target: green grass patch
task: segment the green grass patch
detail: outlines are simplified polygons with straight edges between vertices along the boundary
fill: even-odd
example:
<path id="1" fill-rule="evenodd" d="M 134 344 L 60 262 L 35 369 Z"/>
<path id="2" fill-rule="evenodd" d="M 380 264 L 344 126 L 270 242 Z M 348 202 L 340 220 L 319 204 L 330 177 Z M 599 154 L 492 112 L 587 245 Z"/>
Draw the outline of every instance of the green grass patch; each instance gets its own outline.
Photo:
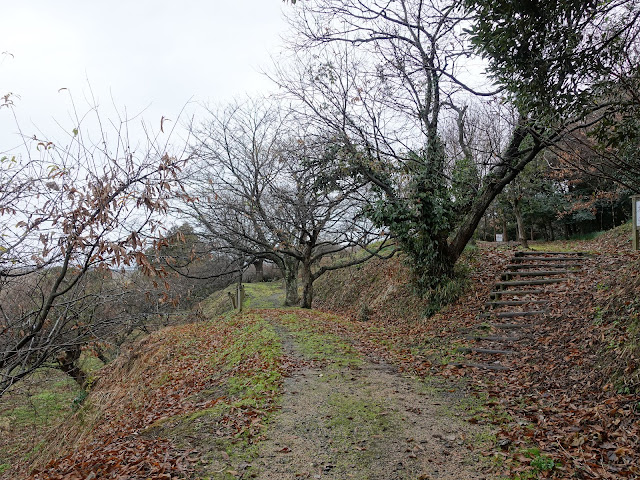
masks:
<path id="1" fill-rule="evenodd" d="M 40 447 L 41 440 L 46 434 L 66 420 L 73 411 L 72 407 L 74 399 L 82 392 L 77 383 L 65 374 L 57 370 L 51 369 L 43 369 L 31 377 L 18 384 L 0 399 L 0 474 L 11 472 L 12 466 L 29 459 Z"/>
<path id="2" fill-rule="evenodd" d="M 371 400 L 358 398 L 352 396 L 334 395 L 329 398 L 328 405 L 330 414 L 326 424 L 333 430 L 332 438 L 347 446 L 366 441 L 375 435 L 380 435 L 394 427 L 396 423 L 391 421 L 392 412 L 385 411 L 380 404 Z"/>
<path id="3" fill-rule="evenodd" d="M 245 315 L 241 322 L 246 323 L 234 333 L 234 340 L 230 346 L 219 354 L 225 358 L 226 367 L 230 369 L 247 360 L 254 357 L 258 354 L 262 358 L 271 362 L 282 355 L 282 346 L 279 338 L 273 328 L 268 322 L 256 315 Z M 248 317 L 253 321 L 247 322 L 243 321 Z M 235 319 L 230 319 L 231 322 L 235 322 Z M 211 360 L 216 361 L 217 356 Z"/>
<path id="4" fill-rule="evenodd" d="M 283 354 L 282 346 L 279 338 L 271 325 L 262 318 L 241 329 L 226 355 L 226 368 L 233 372 L 227 382 L 229 395 L 240 397 L 234 402 L 234 406 L 250 406 L 261 407 L 261 400 L 276 394 L 280 389 L 282 375 L 278 367 L 279 360 Z M 248 362 L 254 362 L 260 367 L 247 370 L 242 366 Z"/>
<path id="5" fill-rule="evenodd" d="M 549 456 L 543 453 L 536 447 L 532 447 L 530 448 L 524 449 L 517 453 L 519 457 L 524 457 L 528 460 L 524 462 L 529 464 L 529 469 L 513 476 L 511 480 L 532 480 L 539 479 L 542 474 L 544 478 L 548 478 L 551 472 L 562 465 Z"/>
<path id="6" fill-rule="evenodd" d="M 202 313 L 209 318 L 215 318 L 233 311 L 233 308 L 229 297 L 229 293 L 234 294 L 236 290 L 236 285 L 234 284 L 215 292 L 201 302 Z"/>
<path id="7" fill-rule="evenodd" d="M 245 292 L 245 298 L 243 304 L 244 309 L 279 308 L 284 305 L 285 297 L 284 287 L 281 281 L 276 281 L 272 282 L 250 283 L 244 284 Z"/>
<path id="8" fill-rule="evenodd" d="M 362 365 L 362 360 L 360 356 L 350 343 L 336 335 L 325 333 L 321 333 L 323 329 L 321 325 L 316 324 L 309 319 L 295 313 L 282 315 L 280 318 L 282 322 L 292 334 L 295 339 L 301 354 L 307 359 L 324 362 L 339 368 L 344 367 L 356 367 Z"/>
<path id="9" fill-rule="evenodd" d="M 243 303 L 243 310 L 271 308 L 282 308 L 285 300 L 285 293 L 282 281 L 275 281 L 271 282 L 244 283 L 245 297 Z M 237 284 L 233 284 L 223 289 L 215 292 L 201 303 L 203 312 L 207 317 L 212 318 L 232 313 L 234 311 L 229 294 L 236 296 Z"/>
<path id="10" fill-rule="evenodd" d="M 383 438 L 399 427 L 400 420 L 395 412 L 386 411 L 381 404 L 371 399 L 340 395 L 335 395 L 330 397 L 327 405 L 325 418 L 326 426 L 331 429 L 332 448 L 341 453 L 335 457 L 337 465 L 347 470 L 353 470 L 355 478 L 363 480 L 370 478 L 369 474 L 373 472 L 376 458 L 384 454 L 384 442 L 372 440 Z"/>
<path id="11" fill-rule="evenodd" d="M 456 265 L 454 275 L 450 278 L 445 278 L 432 289 L 428 294 L 429 302 L 425 310 L 424 315 L 428 318 L 454 302 L 470 288 L 469 272 L 469 268 L 466 264 L 462 262 Z"/>
<path id="12" fill-rule="evenodd" d="M 211 389 L 199 393 L 193 400 L 220 399 L 213 407 L 163 419 L 150 427 L 145 434 L 166 436 L 181 448 L 188 449 L 196 447 L 200 453 L 200 460 L 196 468 L 199 478 L 220 480 L 237 478 L 238 464 L 249 463 L 257 456 L 256 438 L 265 433 L 270 415 L 277 405 L 281 391 L 282 373 L 280 366 L 283 350 L 280 339 L 271 325 L 256 313 L 247 313 L 242 315 L 231 315 L 211 321 L 207 328 L 219 328 L 223 326 L 232 339 L 223 349 L 213 352 L 209 361 L 218 368 L 215 377 L 210 379 Z M 229 417 L 233 418 L 256 419 L 238 428 L 227 423 Z M 244 470 L 246 476 L 250 471 Z"/>
<path id="13" fill-rule="evenodd" d="M 595 231 L 597 232 L 584 233 L 571 235 L 568 240 L 575 241 L 584 241 L 593 240 L 597 238 L 602 235 L 606 231 Z"/>
<path id="14" fill-rule="evenodd" d="M 14 396 L 9 393 L 7 399 L 3 398 L 0 404 L 0 423 L 3 423 L 3 419 L 9 419 L 14 426 L 19 428 L 24 427 L 53 425 L 63 420 L 65 416 L 71 413 L 71 405 L 76 396 L 82 391 L 74 381 L 69 378 L 61 378 L 56 374 L 57 380 L 46 381 L 41 383 L 34 388 L 31 394 Z"/>

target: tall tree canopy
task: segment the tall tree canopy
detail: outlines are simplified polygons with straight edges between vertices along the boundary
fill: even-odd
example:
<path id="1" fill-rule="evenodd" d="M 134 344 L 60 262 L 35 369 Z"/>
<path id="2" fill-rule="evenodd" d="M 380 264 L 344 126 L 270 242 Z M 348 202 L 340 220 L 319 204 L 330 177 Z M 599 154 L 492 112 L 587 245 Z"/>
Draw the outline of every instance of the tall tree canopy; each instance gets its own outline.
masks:
<path id="1" fill-rule="evenodd" d="M 637 75 L 638 60 L 635 52 L 638 8 L 634 2 L 500 2 L 440 0 L 400 0 L 392 2 L 363 2 L 356 0 L 308 0 L 293 7 L 292 22 L 298 33 L 293 42 L 297 62 L 304 64 L 294 72 L 282 70 L 277 76 L 280 86 L 307 111 L 309 121 L 321 124 L 342 141 L 344 161 L 378 188 L 379 198 L 368 211 L 378 224 L 388 226 L 412 260 L 427 289 L 433 280 L 449 274 L 491 202 L 539 153 L 575 133 L 589 131 L 633 112 L 628 85 Z M 470 104 L 508 104 L 498 112 L 502 119 L 511 119 L 494 139 L 488 129 L 472 139 L 467 113 Z M 457 135 L 445 135 L 443 124 L 456 117 Z M 489 78 L 477 74 L 480 53 L 488 66 Z M 458 158 L 450 156 L 452 140 L 460 145 Z M 473 196 L 462 193 L 460 180 L 474 192 Z"/>
<path id="2" fill-rule="evenodd" d="M 582 128 L 573 130 L 557 148 L 566 152 L 565 158 L 573 157 L 575 166 L 613 179 L 636 191 L 640 191 L 640 161 L 630 152 L 637 151 L 640 139 L 640 3 L 630 0 L 616 0 L 604 2 L 593 0 L 565 0 L 520 2 L 467 0 L 466 4 L 475 15 L 471 32 L 473 42 L 479 52 L 487 59 L 492 78 L 505 89 L 510 100 L 520 109 L 538 122 L 553 127 L 571 118 L 582 120 Z"/>

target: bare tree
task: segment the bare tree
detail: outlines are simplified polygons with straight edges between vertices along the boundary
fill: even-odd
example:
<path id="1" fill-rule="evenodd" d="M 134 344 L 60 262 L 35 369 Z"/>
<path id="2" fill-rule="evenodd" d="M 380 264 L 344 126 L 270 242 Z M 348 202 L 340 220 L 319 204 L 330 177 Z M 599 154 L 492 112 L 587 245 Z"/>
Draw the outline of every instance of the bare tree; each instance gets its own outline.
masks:
<path id="1" fill-rule="evenodd" d="M 309 121 L 320 123 L 342 141 L 353 168 L 379 188 L 381 201 L 374 217 L 380 225 L 387 225 L 400 240 L 406 253 L 426 252 L 426 262 L 418 267 L 430 278 L 451 274 L 453 267 L 487 209 L 499 193 L 543 150 L 554 144 L 568 133 L 607 117 L 619 102 L 593 102 L 580 111 L 569 109 L 544 117 L 516 102 L 514 120 L 494 144 L 486 140 L 480 142 L 493 148 L 483 156 L 488 162 L 487 169 L 463 215 L 456 215 L 455 196 L 452 191 L 454 166 L 442 141 L 442 120 L 448 118 L 457 119 L 461 152 L 471 153 L 465 107 L 479 99 L 497 103 L 504 100 L 505 89 L 491 87 L 492 81 L 480 73 L 482 64 L 464 31 L 477 20 L 462 0 L 400 0 L 393 2 L 363 2 L 359 0 L 308 0 L 291 8 L 291 22 L 295 28 L 293 68 L 283 66 L 273 76 L 289 98 L 307 112 Z M 586 76 L 582 96 L 594 82 Z M 565 54 L 571 54 L 570 46 L 563 46 Z M 417 237 L 425 239 L 420 245 L 414 241 Z"/>
<path id="2" fill-rule="evenodd" d="M 151 276 L 160 274 L 146 258 L 144 252 L 151 245 L 162 224 L 162 215 L 167 209 L 168 193 L 185 161 L 170 154 L 168 145 L 148 136 L 145 143 L 132 146 L 126 119 L 106 130 L 96 109 L 86 115 L 77 117 L 64 142 L 56 143 L 35 137 L 25 138 L 25 149 L 20 155 L 4 156 L 0 159 L 0 265 L 0 393 L 4 393 L 13 383 L 56 358 L 61 367 L 78 378 L 73 366 L 82 346 L 95 339 L 99 330 L 118 319 L 96 313 L 108 292 L 102 285 L 112 269 L 138 267 Z"/>
<path id="3" fill-rule="evenodd" d="M 200 222 L 218 249 L 243 255 L 247 264 L 259 259 L 267 259 L 277 264 L 284 273 L 287 305 L 295 305 L 299 301 L 297 279 L 300 272 L 303 284 L 302 306 L 310 309 L 313 297 L 313 282 L 327 271 L 361 262 L 378 253 L 384 242 L 371 251 L 370 244 L 373 239 L 382 240 L 380 233 L 361 214 L 361 201 L 367 190 L 349 177 L 340 178 L 338 171 L 328 172 L 320 157 L 334 154 L 330 140 L 322 136 L 302 133 L 295 136 L 297 121 L 287 122 L 279 106 L 261 101 L 250 101 L 243 104 L 235 104 L 213 114 L 203 127 L 193 131 L 198 141 L 196 152 L 200 160 L 198 188 L 187 203 L 187 211 Z M 356 246 L 370 248 L 370 253 L 351 258 L 342 257 L 334 262 L 322 261 L 328 256 L 343 252 Z"/>

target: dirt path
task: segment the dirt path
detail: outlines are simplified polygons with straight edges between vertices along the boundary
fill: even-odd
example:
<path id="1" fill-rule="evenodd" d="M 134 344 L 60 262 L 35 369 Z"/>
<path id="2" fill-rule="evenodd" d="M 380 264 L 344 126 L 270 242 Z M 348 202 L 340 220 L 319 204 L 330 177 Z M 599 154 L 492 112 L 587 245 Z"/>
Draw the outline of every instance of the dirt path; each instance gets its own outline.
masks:
<path id="1" fill-rule="evenodd" d="M 282 408 L 269 425 L 267 439 L 260 443 L 260 452 L 253 465 L 257 468 L 259 480 L 279 480 L 312 478 L 377 480 L 414 479 L 487 479 L 469 447 L 479 433 L 473 426 L 459 421 L 445 406 L 443 400 L 414 380 L 400 375 L 391 366 L 363 359 L 359 364 L 314 366 L 298 370 L 285 381 Z M 282 325 L 275 326 L 282 338 L 283 346 L 289 355 L 304 357 L 295 338 Z"/>

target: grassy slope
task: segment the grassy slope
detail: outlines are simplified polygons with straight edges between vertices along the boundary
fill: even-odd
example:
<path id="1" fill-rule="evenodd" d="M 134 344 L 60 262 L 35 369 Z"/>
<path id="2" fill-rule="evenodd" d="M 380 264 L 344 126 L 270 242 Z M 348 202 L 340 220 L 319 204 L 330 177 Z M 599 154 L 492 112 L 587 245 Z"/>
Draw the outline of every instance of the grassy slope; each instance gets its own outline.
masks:
<path id="1" fill-rule="evenodd" d="M 0 475 L 12 476 L 15 466 L 29 460 L 41 447 L 41 439 L 43 435 L 55 428 L 72 412 L 73 401 L 77 398 L 81 391 L 77 384 L 65 374 L 56 370 L 43 370 L 37 375 L 16 386 L 0 400 Z"/>
<path id="2" fill-rule="evenodd" d="M 10 478 L 19 466 L 29 462 L 38 455 L 44 444 L 42 439 L 49 432 L 58 428 L 79 406 L 86 394 L 75 381 L 59 370 L 46 368 L 29 377 L 16 385 L 0 399 L 0 479 L 3 475 Z M 83 354 L 81 365 L 91 382 L 94 373 L 103 366 L 102 362 L 93 356 Z"/>
<path id="3" fill-rule="evenodd" d="M 281 281 L 276 282 L 254 283 L 244 283 L 245 297 L 243 304 L 243 309 L 277 308 L 283 306 L 285 297 Z M 229 313 L 233 310 L 229 294 L 235 294 L 237 286 L 234 284 L 222 290 L 215 292 L 201 303 L 201 308 L 203 312 L 208 318 L 212 318 Z"/>
<path id="4" fill-rule="evenodd" d="M 286 367 L 283 363 L 281 347 L 273 329 L 257 315 L 248 314 L 164 329 L 135 343 L 113 363 L 101 370 L 87 399 L 81 408 L 56 429 L 50 432 L 30 468 L 35 466 L 42 470 L 33 478 L 85 478 L 93 473 L 98 479 L 115 472 L 130 478 L 162 478 L 164 474 L 181 478 L 188 472 L 196 472 L 200 478 L 206 478 L 210 466 L 234 457 L 237 452 L 243 452 L 264 427 L 260 422 L 275 406 L 275 398 Z M 20 478 L 16 471 L 6 473 L 5 478 Z M 210 478 L 235 478 L 224 473 Z M 199 453 L 189 453 L 196 447 Z"/>

